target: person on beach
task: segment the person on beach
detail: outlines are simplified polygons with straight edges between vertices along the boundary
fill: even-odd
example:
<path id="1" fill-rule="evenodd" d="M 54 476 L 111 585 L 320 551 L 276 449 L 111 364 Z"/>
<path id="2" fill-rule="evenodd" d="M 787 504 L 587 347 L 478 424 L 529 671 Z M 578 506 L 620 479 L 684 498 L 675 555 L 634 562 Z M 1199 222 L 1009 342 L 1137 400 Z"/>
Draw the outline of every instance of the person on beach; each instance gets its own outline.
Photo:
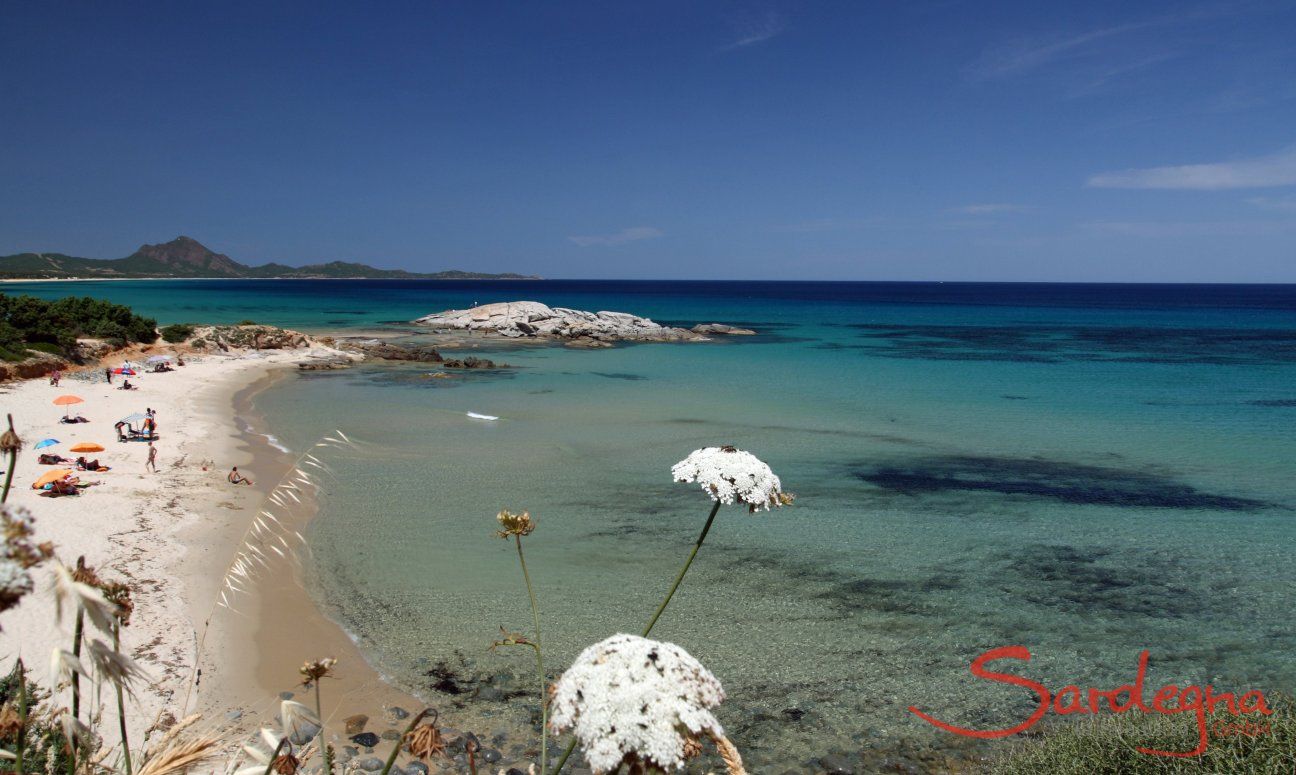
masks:
<path id="1" fill-rule="evenodd" d="M 106 379 L 108 385 L 112 385 L 112 372 L 111 368 L 105 368 L 104 372 Z"/>
<path id="2" fill-rule="evenodd" d="M 157 450 L 152 441 L 148 441 L 148 456 L 146 464 L 146 470 L 150 470 L 155 473 L 157 472 L 156 460 L 157 454 Z"/>
<path id="3" fill-rule="evenodd" d="M 240 474 L 237 467 L 235 466 L 227 477 L 228 481 L 233 484 L 243 484 L 251 486 L 254 482 Z"/>
<path id="4" fill-rule="evenodd" d="M 58 387 L 61 379 L 61 371 L 58 369 L 54 369 L 50 375 L 50 384 L 53 386 Z"/>

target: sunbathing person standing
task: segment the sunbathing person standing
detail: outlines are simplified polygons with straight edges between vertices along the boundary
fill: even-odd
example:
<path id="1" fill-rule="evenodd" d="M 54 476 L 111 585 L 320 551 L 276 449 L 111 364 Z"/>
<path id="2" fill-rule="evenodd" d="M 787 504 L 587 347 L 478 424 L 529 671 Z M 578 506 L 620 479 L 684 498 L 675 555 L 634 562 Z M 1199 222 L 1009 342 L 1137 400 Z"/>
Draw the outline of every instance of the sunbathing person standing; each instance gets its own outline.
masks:
<path id="1" fill-rule="evenodd" d="M 148 456 L 146 464 L 146 470 L 150 470 L 155 473 L 157 472 L 156 460 L 157 454 L 157 450 L 152 441 L 148 441 Z"/>
<path id="2" fill-rule="evenodd" d="M 243 484 L 251 486 L 253 484 L 252 480 L 241 475 L 238 470 L 237 466 L 235 466 L 227 477 L 228 481 L 233 484 Z"/>

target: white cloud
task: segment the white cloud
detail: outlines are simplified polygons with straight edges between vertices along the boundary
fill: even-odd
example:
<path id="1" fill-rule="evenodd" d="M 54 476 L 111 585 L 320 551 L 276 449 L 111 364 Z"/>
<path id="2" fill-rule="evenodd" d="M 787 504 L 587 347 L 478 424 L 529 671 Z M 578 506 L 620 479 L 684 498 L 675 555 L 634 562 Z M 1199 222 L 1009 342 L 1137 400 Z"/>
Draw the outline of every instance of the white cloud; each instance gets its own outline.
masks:
<path id="1" fill-rule="evenodd" d="M 1247 200 L 1251 204 L 1262 209 L 1290 212 L 1296 212 L 1296 197 L 1282 198 L 1255 197 Z"/>
<path id="2" fill-rule="evenodd" d="M 980 216 L 1007 213 L 1017 213 L 1031 210 L 1029 206 L 1006 203 L 979 203 L 950 208 L 948 212 L 966 215 Z"/>
<path id="3" fill-rule="evenodd" d="M 664 236 L 664 232 L 658 228 L 644 226 L 626 228 L 614 234 L 602 235 L 568 236 L 570 241 L 581 247 L 600 246 L 613 246 L 636 241 L 659 238 Z"/>
<path id="4" fill-rule="evenodd" d="M 980 59 L 969 68 L 968 73 L 973 79 L 982 80 L 1013 75 L 1031 70 L 1064 58 L 1077 56 L 1089 49 L 1092 44 L 1117 36 L 1154 26 L 1158 22 L 1145 22 L 1110 27 L 1067 36 L 1021 41 L 1003 48 L 990 50 L 984 53 Z"/>
<path id="5" fill-rule="evenodd" d="M 1086 185 L 1097 188 L 1201 190 L 1216 190 L 1272 187 L 1296 185 L 1296 145 L 1269 156 L 1213 163 L 1158 167 L 1108 172 L 1095 175 L 1089 178 Z"/>
<path id="6" fill-rule="evenodd" d="M 1159 239 L 1165 238 L 1216 237 L 1250 237 L 1286 234 L 1296 230 L 1296 220 L 1235 220 L 1231 221 L 1102 221 L 1085 224 L 1086 228 L 1093 232 L 1131 237 Z"/>
<path id="7" fill-rule="evenodd" d="M 737 39 L 721 47 L 720 51 L 728 51 L 758 44 L 769 40 L 777 36 L 786 30 L 786 23 L 777 13 L 770 11 L 762 16 L 743 19 L 734 23 L 735 32 Z"/>

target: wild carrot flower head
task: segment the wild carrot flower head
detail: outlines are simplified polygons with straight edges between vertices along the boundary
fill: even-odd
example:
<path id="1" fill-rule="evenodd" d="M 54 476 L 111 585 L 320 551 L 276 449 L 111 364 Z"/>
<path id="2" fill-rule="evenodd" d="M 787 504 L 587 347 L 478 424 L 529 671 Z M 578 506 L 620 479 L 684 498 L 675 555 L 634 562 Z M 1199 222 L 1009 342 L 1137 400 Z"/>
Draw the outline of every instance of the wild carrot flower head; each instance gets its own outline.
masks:
<path id="1" fill-rule="evenodd" d="M 525 536 L 531 534 L 537 525 L 528 512 L 514 513 L 507 510 L 502 510 L 497 514 L 497 519 L 501 526 L 500 530 L 496 532 L 497 536 L 505 539 L 515 536 Z"/>
<path id="2" fill-rule="evenodd" d="M 780 480 L 764 462 L 750 453 L 728 446 L 698 449 L 672 467 L 672 475 L 675 482 L 697 482 L 712 500 L 727 505 L 739 502 L 747 504 L 751 512 L 790 504 L 793 496 L 782 492 Z"/>
<path id="3" fill-rule="evenodd" d="M 330 675 L 332 671 L 333 666 L 337 663 L 337 659 L 329 657 L 313 661 L 306 661 L 298 671 L 304 678 L 303 685 L 308 688 L 321 679 Z"/>
<path id="4" fill-rule="evenodd" d="M 53 547 L 48 544 L 35 544 L 31 539 L 34 532 L 34 520 L 26 509 L 4 505 L 0 505 L 0 532 L 2 532 L 3 544 L 0 548 L 0 612 L 13 607 L 33 589 L 33 582 L 28 570 L 53 555 Z"/>
<path id="5" fill-rule="evenodd" d="M 698 735 L 723 735 L 723 729 L 710 710 L 725 698 L 720 682 L 693 657 L 676 645 L 620 633 L 585 649 L 553 686 L 550 723 L 555 734 L 572 728 L 592 769 L 597 773 L 613 772 L 624 763 L 639 763 L 667 770 L 683 768 L 688 757 L 698 752 Z"/>

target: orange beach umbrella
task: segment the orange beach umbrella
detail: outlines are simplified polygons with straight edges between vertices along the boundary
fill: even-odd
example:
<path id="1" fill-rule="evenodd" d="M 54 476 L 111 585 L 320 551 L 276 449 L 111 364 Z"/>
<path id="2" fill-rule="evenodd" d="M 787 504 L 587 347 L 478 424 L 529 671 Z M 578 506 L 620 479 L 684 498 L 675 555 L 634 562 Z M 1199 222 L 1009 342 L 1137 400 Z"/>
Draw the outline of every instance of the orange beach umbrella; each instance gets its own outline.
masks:
<path id="1" fill-rule="evenodd" d="M 72 405 L 81 403 L 85 400 L 77 396 L 68 394 L 57 397 L 53 401 L 53 405 L 68 407 Z M 65 411 L 65 417 L 69 414 Z"/>
<path id="2" fill-rule="evenodd" d="M 70 447 L 70 451 L 75 452 L 101 452 L 106 449 L 100 444 L 89 442 L 82 442 Z"/>
<path id="3" fill-rule="evenodd" d="M 33 483 L 32 489 L 41 489 L 44 485 L 61 479 L 72 474 L 72 471 L 68 469 L 54 469 L 46 472 Z"/>

